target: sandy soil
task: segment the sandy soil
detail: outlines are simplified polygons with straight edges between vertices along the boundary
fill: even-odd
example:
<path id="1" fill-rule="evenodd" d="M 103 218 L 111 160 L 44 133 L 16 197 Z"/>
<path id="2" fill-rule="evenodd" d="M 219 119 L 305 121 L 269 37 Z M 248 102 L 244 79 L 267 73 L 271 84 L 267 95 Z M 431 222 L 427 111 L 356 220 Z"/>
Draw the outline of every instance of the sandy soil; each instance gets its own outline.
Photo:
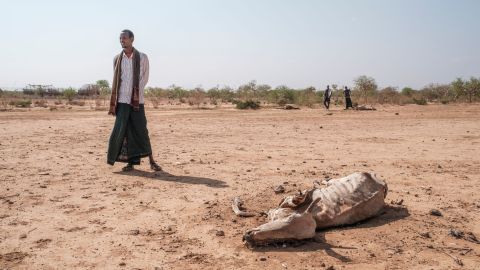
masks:
<path id="1" fill-rule="evenodd" d="M 0 112 L 0 268 L 29 269 L 299 269 L 480 269 L 480 245 L 469 241 L 467 237 L 457 239 L 449 234 L 450 228 L 480 236 L 480 105 L 472 105 L 444 105 L 379 107 L 377 111 L 345 111 L 335 107 L 330 116 L 323 109 L 238 111 L 232 109 L 200 110 L 147 109 L 147 116 L 152 145 L 157 161 L 165 168 L 163 173 L 151 173 L 146 160 L 134 172 L 122 173 L 120 163 L 112 167 L 106 164 L 106 147 L 114 119 L 103 111 L 38 109 L 22 112 Z M 343 176 L 356 171 L 374 171 L 389 184 L 388 206 L 382 215 L 356 225 L 317 232 L 316 240 L 299 246 L 283 245 L 248 250 L 242 242 L 242 233 L 264 222 L 264 217 L 236 218 L 229 205 L 234 196 L 241 196 L 250 210 L 259 212 L 275 206 L 285 194 L 274 195 L 272 187 L 283 183 L 287 195 L 311 186 L 314 180 Z M 443 216 L 434 216 L 429 213 L 431 209 L 438 209 Z"/>

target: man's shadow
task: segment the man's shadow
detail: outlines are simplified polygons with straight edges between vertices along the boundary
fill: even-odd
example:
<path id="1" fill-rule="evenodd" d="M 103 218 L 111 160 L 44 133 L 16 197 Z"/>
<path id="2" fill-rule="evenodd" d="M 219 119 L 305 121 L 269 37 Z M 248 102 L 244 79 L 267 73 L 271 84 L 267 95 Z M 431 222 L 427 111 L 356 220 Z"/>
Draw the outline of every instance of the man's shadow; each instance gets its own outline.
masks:
<path id="1" fill-rule="evenodd" d="M 352 260 L 348 257 L 337 253 L 334 249 L 344 249 L 346 250 L 357 249 L 357 247 L 336 246 L 328 243 L 327 242 L 324 235 L 325 232 L 334 230 L 337 231 L 347 231 L 353 228 L 365 228 L 378 227 L 394 221 L 403 219 L 410 216 L 408 209 L 404 207 L 386 205 L 382 213 L 377 216 L 360 222 L 355 224 L 342 226 L 321 230 L 317 230 L 315 237 L 310 239 L 292 242 L 286 242 L 287 247 L 283 248 L 283 243 L 271 244 L 268 246 L 261 246 L 252 248 L 253 251 L 269 252 L 273 251 L 276 252 L 313 252 L 321 250 L 325 251 L 326 254 L 342 262 L 351 262 Z"/>
<path id="2" fill-rule="evenodd" d="M 115 174 L 126 175 L 141 177 L 170 182 L 177 182 L 189 184 L 198 184 L 205 185 L 209 187 L 220 188 L 224 188 L 229 186 L 223 181 L 209 178 L 179 175 L 174 175 L 164 171 L 152 172 L 134 169 L 134 170 L 126 172 L 121 171 L 117 172 L 114 172 Z"/>

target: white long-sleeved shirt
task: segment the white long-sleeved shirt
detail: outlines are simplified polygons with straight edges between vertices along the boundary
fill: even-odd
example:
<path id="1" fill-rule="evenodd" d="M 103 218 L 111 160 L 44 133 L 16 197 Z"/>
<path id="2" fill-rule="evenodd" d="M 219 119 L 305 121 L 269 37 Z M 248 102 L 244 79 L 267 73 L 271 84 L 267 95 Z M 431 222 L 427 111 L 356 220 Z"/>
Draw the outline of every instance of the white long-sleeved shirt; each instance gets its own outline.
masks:
<path id="1" fill-rule="evenodd" d="M 123 52 L 121 64 L 121 81 L 119 91 L 119 95 L 118 102 L 122 103 L 131 104 L 131 97 L 133 89 L 133 53 L 130 58 Z M 144 105 L 144 89 L 148 81 L 149 75 L 149 63 L 148 58 L 146 54 L 140 52 L 140 65 L 139 88 L 139 103 Z"/>

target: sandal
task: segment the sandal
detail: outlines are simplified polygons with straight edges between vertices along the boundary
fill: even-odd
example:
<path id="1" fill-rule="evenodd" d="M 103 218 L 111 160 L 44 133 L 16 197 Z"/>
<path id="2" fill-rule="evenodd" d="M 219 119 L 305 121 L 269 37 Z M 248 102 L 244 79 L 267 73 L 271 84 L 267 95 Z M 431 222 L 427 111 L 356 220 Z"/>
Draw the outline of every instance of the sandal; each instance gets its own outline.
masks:
<path id="1" fill-rule="evenodd" d="M 123 173 L 124 172 L 131 171 L 134 169 L 133 164 L 127 164 L 126 166 L 122 168 Z"/>
<path id="2" fill-rule="evenodd" d="M 162 171 L 162 169 L 159 165 L 154 162 L 152 163 L 150 163 L 150 168 L 155 171 Z"/>

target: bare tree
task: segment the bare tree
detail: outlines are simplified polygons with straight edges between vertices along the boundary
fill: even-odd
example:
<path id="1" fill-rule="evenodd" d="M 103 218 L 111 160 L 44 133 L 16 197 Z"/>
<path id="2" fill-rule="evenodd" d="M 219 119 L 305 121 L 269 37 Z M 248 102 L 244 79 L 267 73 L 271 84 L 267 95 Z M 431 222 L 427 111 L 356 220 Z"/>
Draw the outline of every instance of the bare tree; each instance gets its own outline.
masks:
<path id="1" fill-rule="evenodd" d="M 465 87 L 466 93 L 468 96 L 469 101 L 471 104 L 473 96 L 479 96 L 480 94 L 480 80 L 479 78 L 471 77 L 469 81 L 466 82 Z"/>
<path id="2" fill-rule="evenodd" d="M 467 97 L 469 102 L 473 102 L 473 97 L 478 96 L 480 95 L 480 80 L 479 78 L 471 77 L 469 81 L 465 81 L 460 78 L 458 78 L 454 81 L 451 84 L 457 97 L 463 96 Z"/>
<path id="3" fill-rule="evenodd" d="M 377 99 L 380 104 L 388 103 L 393 104 L 399 104 L 399 100 L 400 94 L 397 87 L 388 86 L 383 89 L 379 91 L 378 95 L 378 99 Z"/>
<path id="4" fill-rule="evenodd" d="M 337 105 L 338 105 L 339 97 L 339 92 L 340 92 L 338 88 L 338 85 L 337 84 L 333 84 L 331 85 L 332 89 L 332 93 L 334 100 L 334 104 Z"/>
<path id="5" fill-rule="evenodd" d="M 354 82 L 355 86 L 355 90 L 360 92 L 361 96 L 364 97 L 364 100 L 366 104 L 368 101 L 368 96 L 373 96 L 376 92 L 378 87 L 376 83 L 374 78 L 363 75 L 355 79 Z"/>
<path id="6" fill-rule="evenodd" d="M 244 100 L 253 99 L 255 99 L 259 97 L 257 96 L 258 92 L 257 85 L 255 80 L 253 80 L 248 83 L 240 86 L 239 87 L 237 90 L 237 93 L 240 98 Z"/>
<path id="7" fill-rule="evenodd" d="M 196 87 L 196 88 L 190 91 L 189 102 L 190 105 L 196 105 L 198 109 L 204 100 L 206 95 L 204 89 L 200 87 Z"/>

